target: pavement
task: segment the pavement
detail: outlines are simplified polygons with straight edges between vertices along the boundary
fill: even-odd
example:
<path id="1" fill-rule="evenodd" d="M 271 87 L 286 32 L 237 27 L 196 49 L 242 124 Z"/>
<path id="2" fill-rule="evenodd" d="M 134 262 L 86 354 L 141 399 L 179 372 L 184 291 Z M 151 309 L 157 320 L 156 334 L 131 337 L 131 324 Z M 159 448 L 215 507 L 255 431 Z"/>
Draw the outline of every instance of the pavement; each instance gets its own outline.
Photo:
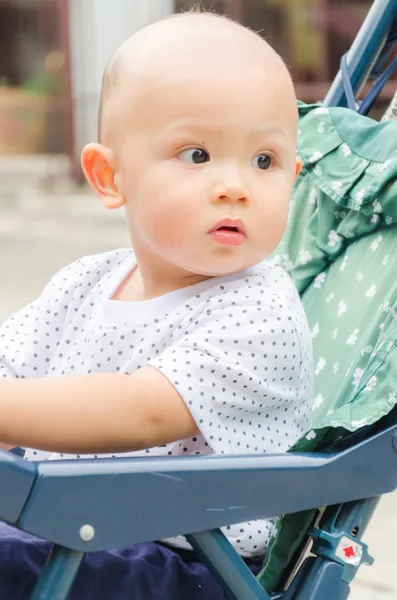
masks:
<path id="1" fill-rule="evenodd" d="M 88 191 L 66 184 L 55 191 L 45 191 L 28 180 L 16 180 L 15 172 L 8 180 L 1 178 L 2 167 L 0 163 L 0 260 L 0 279 L 3 291 L 0 301 L 0 322 L 36 297 L 49 279 L 59 268 L 84 255 L 128 246 L 128 237 L 124 224 L 123 213 L 106 211 Z M 364 538 L 376 562 L 372 567 L 362 566 L 354 583 L 348 600 L 397 600 L 397 492 L 383 498 Z"/>

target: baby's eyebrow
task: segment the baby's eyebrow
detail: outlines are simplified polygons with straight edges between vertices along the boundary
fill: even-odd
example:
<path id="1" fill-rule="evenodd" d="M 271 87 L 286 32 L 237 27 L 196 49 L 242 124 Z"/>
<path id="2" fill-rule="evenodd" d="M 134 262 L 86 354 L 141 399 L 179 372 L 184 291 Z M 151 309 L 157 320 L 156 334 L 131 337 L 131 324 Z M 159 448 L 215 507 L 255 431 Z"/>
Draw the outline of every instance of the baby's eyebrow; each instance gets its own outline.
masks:
<path id="1" fill-rule="evenodd" d="M 174 123 L 165 129 L 167 135 L 176 136 L 186 135 L 199 133 L 204 130 L 213 128 L 213 126 L 207 125 L 205 123 L 196 121 L 188 121 L 185 120 Z"/>
<path id="2" fill-rule="evenodd" d="M 273 135 L 275 134 L 282 137 L 285 137 L 285 127 L 282 123 L 276 122 L 267 122 L 259 124 L 252 129 L 252 134 L 269 135 Z"/>
<path id="3" fill-rule="evenodd" d="M 192 137 L 202 137 L 203 141 L 209 135 L 218 135 L 222 129 L 222 125 L 214 125 L 214 123 L 206 123 L 200 120 L 188 120 L 184 119 L 173 123 L 166 127 L 160 134 L 168 139 L 179 140 L 183 141 Z M 269 121 L 260 123 L 247 130 L 246 133 L 249 137 L 256 138 L 272 137 L 276 141 L 283 142 L 287 141 L 288 137 L 285 124 L 277 121 Z"/>

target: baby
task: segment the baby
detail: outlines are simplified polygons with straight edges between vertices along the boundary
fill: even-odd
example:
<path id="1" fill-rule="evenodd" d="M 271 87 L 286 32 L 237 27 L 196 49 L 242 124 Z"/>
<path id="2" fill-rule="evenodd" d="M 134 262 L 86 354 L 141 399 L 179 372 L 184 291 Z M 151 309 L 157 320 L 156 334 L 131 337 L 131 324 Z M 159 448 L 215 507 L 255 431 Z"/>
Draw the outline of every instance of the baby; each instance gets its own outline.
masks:
<path id="1" fill-rule="evenodd" d="M 301 167 L 296 155 L 297 111 L 293 85 L 283 61 L 260 36 L 225 18 L 209 14 L 186 13 L 149 25 L 126 41 L 113 56 L 104 74 L 99 121 L 99 143 L 88 144 L 82 152 L 82 168 L 93 190 L 107 209 L 125 208 L 132 248 L 84 258 L 57 273 L 37 300 L 4 323 L 0 331 L 0 440 L 6 445 L 27 447 L 26 459 L 115 456 L 117 452 L 134 456 L 286 452 L 307 429 L 311 402 L 311 342 L 307 324 L 297 292 L 286 274 L 267 260 L 285 232 L 292 187 Z M 273 524 L 267 520 L 226 527 L 224 531 L 239 553 L 248 560 L 263 556 Z M 179 556 L 192 551 L 183 537 L 157 543 Z M 128 565 L 134 573 L 134 558 Z"/>

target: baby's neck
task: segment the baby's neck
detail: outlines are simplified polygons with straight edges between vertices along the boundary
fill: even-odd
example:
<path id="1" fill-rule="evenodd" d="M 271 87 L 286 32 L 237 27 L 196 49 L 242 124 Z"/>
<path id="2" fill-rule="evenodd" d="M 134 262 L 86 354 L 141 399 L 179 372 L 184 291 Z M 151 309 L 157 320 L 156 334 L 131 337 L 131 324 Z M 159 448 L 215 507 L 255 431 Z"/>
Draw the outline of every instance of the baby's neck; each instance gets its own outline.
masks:
<path id="1" fill-rule="evenodd" d="M 139 302 L 146 301 L 200 282 L 210 278 L 210 277 L 196 274 L 187 274 L 187 276 L 177 281 L 156 280 L 152 281 L 148 281 L 143 279 L 140 269 L 137 265 L 124 279 L 117 288 L 112 297 L 113 300 L 128 302 Z"/>

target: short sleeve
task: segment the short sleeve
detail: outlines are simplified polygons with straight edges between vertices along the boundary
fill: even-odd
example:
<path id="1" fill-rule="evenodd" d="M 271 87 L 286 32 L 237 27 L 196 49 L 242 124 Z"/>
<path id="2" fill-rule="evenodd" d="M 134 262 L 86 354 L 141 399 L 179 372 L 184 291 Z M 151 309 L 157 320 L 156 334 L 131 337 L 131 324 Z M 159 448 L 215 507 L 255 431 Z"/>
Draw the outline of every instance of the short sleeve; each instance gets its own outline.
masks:
<path id="1" fill-rule="evenodd" d="M 311 351 L 310 336 L 305 319 L 296 319 L 292 311 L 281 301 L 268 305 L 264 303 L 237 305 L 225 305 L 221 308 L 216 308 L 215 301 L 181 338 L 150 363 L 164 374 L 174 386 L 188 407 L 203 436 L 214 452 L 221 453 L 282 452 L 287 450 L 308 428 L 311 401 L 310 388 L 310 370 L 303 366 L 309 363 L 307 355 Z"/>
<path id="2" fill-rule="evenodd" d="M 84 257 L 57 272 L 44 289 L 40 297 L 8 319 L 0 327 L 0 378 L 32 378 L 45 377 L 48 373 L 51 361 L 57 351 L 66 327 L 73 319 L 83 301 L 94 287 L 94 276 L 98 269 L 94 257 Z"/>
<path id="3" fill-rule="evenodd" d="M 123 260 L 130 260 L 130 250 L 120 250 L 83 257 L 57 272 L 44 289 L 40 297 L 0 325 L 0 378 L 34 378 L 47 376 L 51 362 L 56 353 L 62 359 L 61 343 L 69 344 L 75 331 L 78 331 L 88 314 L 94 306 L 93 295 L 99 295 L 103 285 L 111 276 L 113 270 L 119 266 Z"/>
<path id="4" fill-rule="evenodd" d="M 3 323 L 0 328 L 0 378 L 23 378 L 44 377 L 59 338 L 65 313 L 65 301 L 56 304 L 54 300 L 62 295 L 62 288 L 58 287 L 60 276 L 53 279 L 44 290 L 41 296 L 26 307 L 22 309 Z"/>

